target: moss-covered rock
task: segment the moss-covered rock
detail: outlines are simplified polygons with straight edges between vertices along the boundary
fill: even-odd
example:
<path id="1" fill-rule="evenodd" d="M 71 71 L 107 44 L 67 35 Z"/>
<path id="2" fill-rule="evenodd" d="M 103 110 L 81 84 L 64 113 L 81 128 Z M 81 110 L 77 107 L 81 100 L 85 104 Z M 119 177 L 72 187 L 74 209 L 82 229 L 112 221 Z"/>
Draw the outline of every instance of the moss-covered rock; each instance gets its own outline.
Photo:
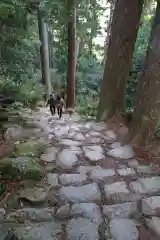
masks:
<path id="1" fill-rule="evenodd" d="M 45 172 L 43 168 L 38 162 L 37 160 L 30 157 L 24 156 L 20 156 L 22 157 L 12 158 L 5 158 L 0 161 L 0 173 L 1 177 L 5 179 L 24 180 L 30 179 L 35 180 L 39 180 L 43 178 L 45 174 Z"/>
<path id="2" fill-rule="evenodd" d="M 41 155 L 41 152 L 42 154 L 44 150 L 44 146 L 42 142 L 30 139 L 30 140 L 16 144 L 15 151 L 15 156 L 37 156 L 37 157 Z"/>
<path id="3" fill-rule="evenodd" d="M 8 127 L 5 133 L 5 136 L 4 136 L 6 140 L 8 140 L 13 139 L 11 140 L 16 141 L 23 140 L 25 137 L 25 132 L 23 128 L 19 125 L 16 125 Z"/>

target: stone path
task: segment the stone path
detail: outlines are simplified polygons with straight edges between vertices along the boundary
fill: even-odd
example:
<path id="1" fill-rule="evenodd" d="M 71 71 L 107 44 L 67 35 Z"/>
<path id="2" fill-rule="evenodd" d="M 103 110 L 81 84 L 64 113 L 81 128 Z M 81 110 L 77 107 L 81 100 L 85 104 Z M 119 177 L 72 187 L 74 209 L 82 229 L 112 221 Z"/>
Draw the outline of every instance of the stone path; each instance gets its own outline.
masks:
<path id="1" fill-rule="evenodd" d="M 49 112 L 45 109 L 41 108 L 39 112 L 30 120 L 30 124 L 38 126 L 36 129 L 32 130 L 32 138 L 29 145 L 23 142 L 23 148 L 37 150 L 36 145 L 40 140 L 44 149 L 36 166 L 35 171 L 38 182 L 25 180 L 21 182 L 21 188 L 16 192 L 1 203 L 0 216 L 0 239 L 5 240 L 6 229 L 11 228 L 20 239 L 25 240 L 115 240 L 156 240 L 160 238 L 160 171 L 153 166 L 147 165 L 135 157 L 133 152 L 130 146 L 121 147 L 119 142 L 116 142 L 116 134 L 103 123 L 77 121 L 75 119 L 71 126 L 71 131 L 69 131 L 67 116 L 62 120 L 57 120 L 57 117 L 50 117 Z M 29 157 L 21 156 L 22 150 L 22 146 L 16 157 L 16 161 L 23 163 L 21 169 L 26 167 L 26 173 L 29 177 L 28 167 Z M 21 134 L 15 134 L 15 138 Z M 39 130 L 42 127 L 43 132 Z"/>

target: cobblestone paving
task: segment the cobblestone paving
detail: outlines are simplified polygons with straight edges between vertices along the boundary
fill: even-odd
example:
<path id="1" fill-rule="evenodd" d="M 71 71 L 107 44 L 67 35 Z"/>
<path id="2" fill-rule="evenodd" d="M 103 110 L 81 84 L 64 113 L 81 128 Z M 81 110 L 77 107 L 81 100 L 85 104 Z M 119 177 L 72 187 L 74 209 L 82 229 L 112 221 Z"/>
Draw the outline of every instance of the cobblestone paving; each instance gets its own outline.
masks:
<path id="1" fill-rule="evenodd" d="M 44 142 L 45 140 L 45 150 L 41 157 L 41 163 L 45 168 L 46 173 L 44 181 L 33 183 L 23 183 L 19 192 L 15 193 L 12 197 L 13 208 L 5 204 L 1 206 L 0 212 L 1 230 L 1 240 L 5 239 L 3 232 L 6 227 L 11 226 L 19 238 L 25 240 L 100 240 L 155 240 L 160 239 L 160 171 L 153 166 L 141 165 L 130 146 L 121 147 L 119 142 L 116 142 L 116 134 L 103 123 L 77 121 L 74 119 L 69 130 L 67 115 L 64 120 L 58 120 L 56 116 L 51 117 L 46 109 L 41 108 L 39 113 L 36 116 L 36 121 L 45 131 Z"/>

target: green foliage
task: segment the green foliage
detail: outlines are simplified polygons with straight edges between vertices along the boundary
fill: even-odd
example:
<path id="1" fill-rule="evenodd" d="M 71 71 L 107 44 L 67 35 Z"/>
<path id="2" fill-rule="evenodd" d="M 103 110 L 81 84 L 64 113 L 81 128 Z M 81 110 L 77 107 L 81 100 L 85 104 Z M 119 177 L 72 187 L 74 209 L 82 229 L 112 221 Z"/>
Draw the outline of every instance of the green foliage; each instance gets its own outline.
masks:
<path id="1" fill-rule="evenodd" d="M 92 103 L 88 103 L 88 102 L 84 104 L 81 102 L 81 103 L 77 108 L 77 113 L 82 116 L 89 117 L 95 117 L 97 114 L 97 109 L 98 105 L 97 102 Z"/>
<path id="2" fill-rule="evenodd" d="M 38 44 L 36 36 L 36 32 L 29 31 L 31 27 L 35 26 L 36 17 L 28 14 L 26 1 L 11 1 L 10 4 L 0 3 L 1 23 L 0 28 L 1 26 L 0 45 L 0 53 L 1 63 L 0 70 L 1 76 L 6 76 L 12 78 L 16 82 L 20 81 L 24 74 L 28 74 L 32 75 L 34 66 L 34 64 L 38 51 L 38 47 L 37 49 Z"/>
<path id="3" fill-rule="evenodd" d="M 126 101 L 126 107 L 127 111 L 130 111 L 132 108 L 132 103 L 135 91 L 137 86 L 138 80 L 138 74 L 143 70 L 148 43 L 150 35 L 152 25 L 153 15 L 148 14 L 144 14 L 141 20 L 142 24 L 138 32 L 135 48 L 132 61 L 132 70 L 131 70 L 129 79 L 127 83 L 125 99 Z"/>
<path id="4" fill-rule="evenodd" d="M 43 99 L 43 94 L 44 90 L 39 83 L 36 83 L 36 82 L 33 84 L 30 79 L 29 80 L 24 83 L 26 84 L 21 85 L 20 91 L 19 98 L 18 100 L 24 104 L 24 105 L 29 106 L 32 108 L 33 107 L 35 107 L 38 101 L 42 101 Z"/>
<path id="5" fill-rule="evenodd" d="M 0 40 L 0 58 L 1 62 L 0 69 L 0 94 L 13 97 L 17 101 L 19 101 L 26 105 L 34 104 L 35 105 L 37 101 L 41 99 L 42 94 L 42 90 L 40 88 L 39 83 L 35 78 L 35 76 L 39 66 L 39 42 L 38 38 L 37 17 L 34 12 L 31 12 L 28 5 L 28 1 L 16 0 L 12 0 L 10 1 L 1 1 L 0 6 L 0 27 L 1 31 Z"/>
<path id="6" fill-rule="evenodd" d="M 18 83 L 11 80 L 13 79 L 7 78 L 2 79 L 1 77 L 0 82 L 0 92 L 5 96 L 9 96 L 13 97 L 16 101 L 20 102 L 26 106 L 36 105 L 37 102 L 43 99 L 43 89 L 40 84 L 32 79 L 25 80 L 24 82 L 20 82 Z M 16 104 L 17 104 L 16 102 L 15 106 L 16 108 Z"/>
<path id="7" fill-rule="evenodd" d="M 78 95 L 77 100 L 77 111 L 81 116 L 90 117 L 95 117 L 97 114 L 98 105 L 99 101 L 99 94 L 97 92 L 90 90 L 90 93 L 86 94 L 86 92 L 82 92 L 84 93 L 80 95 Z"/>
<path id="8" fill-rule="evenodd" d="M 0 3 L 0 10 L 2 23 L 0 40 L 0 52 L 1 62 L 0 71 L 1 77 L 0 82 L 1 92 L 5 95 L 14 97 L 18 101 L 33 108 L 37 101 L 42 99 L 44 89 L 39 84 L 39 80 L 34 77 L 40 68 L 38 30 L 36 5 L 34 0 L 30 5 L 28 0 L 17 0 L 5 1 L 5 0 Z M 82 95 L 87 97 L 90 90 L 98 92 L 100 79 L 103 71 L 103 67 L 97 59 L 95 54 L 100 50 L 100 46 L 95 44 L 93 40 L 100 31 L 101 27 L 99 21 L 104 9 L 101 1 L 94 1 L 82 0 L 77 2 L 77 37 L 80 43 L 77 70 L 77 98 Z M 68 13 L 66 0 L 47 0 L 45 1 L 41 1 L 40 7 L 43 13 L 48 26 L 50 64 L 51 70 L 51 78 L 53 89 L 58 89 L 62 86 L 66 86 L 67 74 L 67 66 L 68 62 L 67 55 L 67 40 L 68 42 L 67 23 Z M 77 102 L 81 105 L 81 101 Z"/>
<path id="9" fill-rule="evenodd" d="M 0 56 L 1 60 L 0 73 L 0 93 L 13 97 L 18 101 L 33 108 L 40 99 L 41 101 L 44 94 L 44 90 L 40 83 L 40 75 L 39 77 L 40 68 L 38 26 L 37 20 L 36 3 L 29 4 L 29 0 L 12 0 L 8 1 L 4 0 L 0 2 L 0 27 L 1 31 L 0 42 Z M 102 79 L 104 68 L 102 60 L 97 57 L 101 55 L 102 51 L 102 47 L 94 42 L 94 38 L 99 35 L 102 27 L 100 23 L 100 18 L 103 14 L 106 7 L 102 3 L 102 1 L 92 0 L 82 0 L 77 2 L 77 26 L 76 33 L 79 44 L 79 48 L 76 79 L 76 94 L 77 98 L 78 112 L 83 115 L 95 115 L 98 104 L 100 80 Z M 51 74 L 51 80 L 54 91 L 62 87 L 66 87 L 67 81 L 67 69 L 68 65 L 67 50 L 67 43 L 68 39 L 67 26 L 68 12 L 66 0 L 46 0 L 41 2 L 40 6 L 43 11 L 44 17 L 48 26 L 49 46 L 49 50 Z M 137 78 L 139 72 L 143 69 L 145 56 L 152 23 L 153 9 L 150 4 L 145 10 L 141 20 L 142 24 L 139 30 L 132 62 L 132 68 L 126 90 L 126 105 L 127 111 L 131 111 L 132 107 L 132 102 L 138 79 Z M 18 107 L 16 102 L 14 108 Z"/>
<path id="10" fill-rule="evenodd" d="M 138 81 L 138 77 L 139 73 L 143 70 L 145 61 L 146 53 L 148 45 L 151 30 L 153 18 L 153 12 L 152 14 L 144 13 L 144 15 L 142 15 L 141 22 L 142 24 L 138 32 L 136 43 L 133 56 L 132 63 L 132 70 L 131 70 L 129 79 L 127 83 L 125 99 L 126 101 L 126 107 L 127 111 L 130 111 L 132 108 L 132 104 L 134 96 L 135 91 L 137 86 Z"/>

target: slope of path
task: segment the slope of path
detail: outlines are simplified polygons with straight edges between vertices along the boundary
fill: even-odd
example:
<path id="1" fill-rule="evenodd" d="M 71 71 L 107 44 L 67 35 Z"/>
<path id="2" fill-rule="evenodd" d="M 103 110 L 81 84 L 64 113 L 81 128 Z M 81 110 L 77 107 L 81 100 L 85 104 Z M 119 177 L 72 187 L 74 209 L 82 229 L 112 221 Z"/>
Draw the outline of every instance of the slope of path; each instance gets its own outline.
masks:
<path id="1" fill-rule="evenodd" d="M 100 239 L 113 240 L 156 240 L 160 238 L 160 218 L 158 218 L 160 206 L 160 179 L 159 172 L 154 166 L 142 165 L 135 156 L 130 146 L 120 147 L 120 143 L 116 142 L 116 134 L 103 123 L 78 121 L 74 117 L 70 132 L 66 115 L 63 120 L 58 120 L 56 116 L 51 117 L 46 109 L 42 109 L 34 116 L 39 125 L 44 128 L 47 136 L 44 137 L 46 142 L 45 152 L 41 155 L 41 159 L 46 170 L 46 177 L 42 182 L 36 183 L 25 183 L 22 189 L 16 193 L 13 199 L 19 200 L 19 205 L 9 210 L 5 207 L 0 209 L 0 219 L 2 220 L 1 231 L 1 239 L 3 240 L 3 229 L 7 228 L 11 226 L 19 238 L 25 240 L 52 240 L 57 239 L 64 240 L 96 240 Z"/>

